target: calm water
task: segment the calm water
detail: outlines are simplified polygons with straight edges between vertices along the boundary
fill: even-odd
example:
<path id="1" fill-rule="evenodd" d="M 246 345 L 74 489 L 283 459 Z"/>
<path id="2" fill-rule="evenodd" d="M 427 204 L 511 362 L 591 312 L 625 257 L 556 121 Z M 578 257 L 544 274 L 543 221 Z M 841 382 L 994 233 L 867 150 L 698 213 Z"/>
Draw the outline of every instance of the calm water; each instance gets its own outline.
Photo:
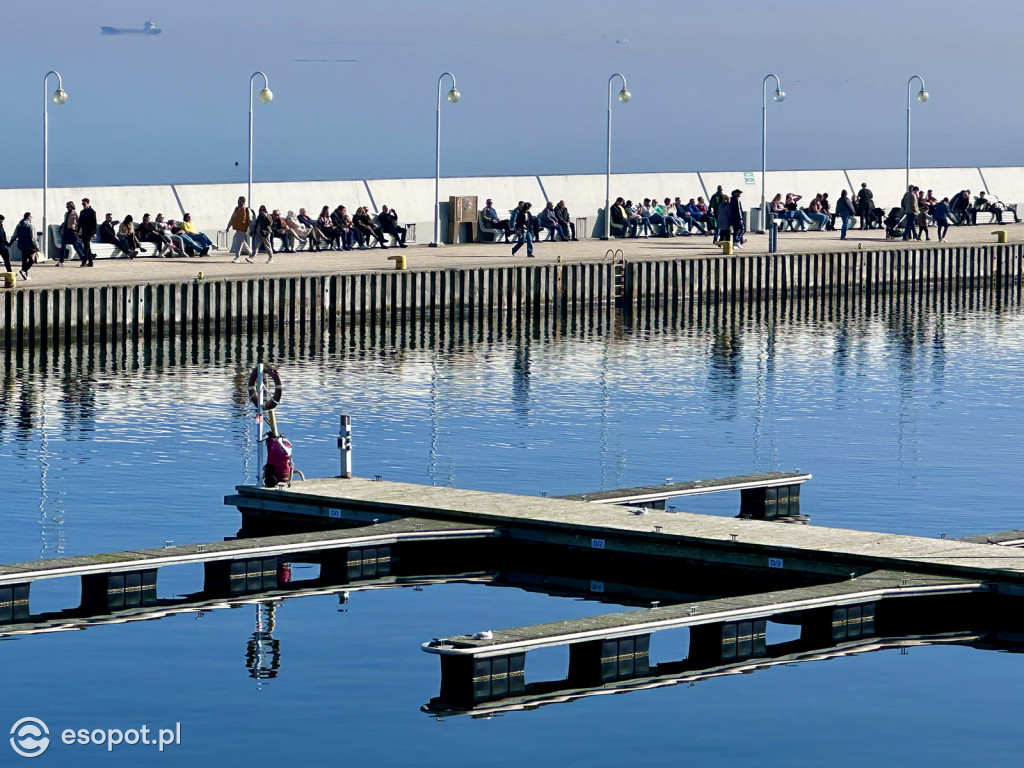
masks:
<path id="1" fill-rule="evenodd" d="M 283 355 L 276 360 L 287 383 L 279 424 L 296 446 L 297 465 L 309 476 L 337 474 L 337 416 L 354 416 L 357 475 L 529 494 L 556 494 L 757 471 L 802 469 L 815 475 L 803 492 L 803 509 L 816 524 L 933 536 L 956 536 L 1021 527 L 1024 342 L 1022 310 L 978 303 L 975 308 L 840 310 L 813 321 L 772 314 L 638 331 L 619 325 L 600 334 L 397 348 L 385 345 L 332 353 Z M 139 623 L 23 637 L 0 644 L 7 693 L 0 704 L 0 728 L 30 714 L 47 722 L 55 739 L 64 728 L 182 727 L 182 744 L 157 755 L 154 747 L 51 746 L 41 765 L 209 765 L 228 753 L 238 762 L 380 765 L 712 765 L 757 766 L 1014 764 L 1023 746 L 1024 663 L 1020 656 L 952 646 L 885 651 L 616 696 L 601 696 L 488 719 L 430 718 L 418 709 L 439 691 L 439 663 L 418 649 L 430 637 L 614 611 L 613 606 L 468 583 L 410 589 L 388 589 L 286 600 L 272 611 L 274 678 L 259 680 L 249 674 L 258 622 L 265 633 L 271 616 L 254 605 Z M 236 533 L 240 517 L 221 497 L 255 474 L 254 428 L 239 391 L 250 362 L 201 357 L 177 364 L 61 361 L 55 366 L 9 357 L 0 380 L 4 402 L 0 423 L 2 562 L 218 539 Z M 33 586 L 32 610 L 54 610 L 77 603 L 78 583 L 70 580 Z M 560 679 L 568 656 L 564 649 L 528 655 L 527 679 Z M 202 573 L 161 571 L 160 596 L 199 590 Z M 652 641 L 653 661 L 684 658 L 686 638 L 669 633 Z M 735 515 L 737 497 L 686 500 L 686 510 Z"/>

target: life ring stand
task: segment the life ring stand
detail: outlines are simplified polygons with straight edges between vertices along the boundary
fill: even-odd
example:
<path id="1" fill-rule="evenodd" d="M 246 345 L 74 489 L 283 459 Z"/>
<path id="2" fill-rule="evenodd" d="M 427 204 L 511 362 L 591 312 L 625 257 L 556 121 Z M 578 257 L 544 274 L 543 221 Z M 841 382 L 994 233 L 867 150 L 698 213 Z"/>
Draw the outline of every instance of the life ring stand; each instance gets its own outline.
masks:
<path id="1" fill-rule="evenodd" d="M 277 370 L 272 366 L 264 364 L 263 368 L 264 388 L 267 394 L 261 405 L 260 400 L 260 394 L 257 389 L 258 368 L 254 368 L 250 374 L 247 384 L 249 399 L 255 405 L 265 411 L 270 411 L 280 404 L 283 394 L 282 380 Z M 273 382 L 273 389 L 267 386 L 267 380 Z"/>

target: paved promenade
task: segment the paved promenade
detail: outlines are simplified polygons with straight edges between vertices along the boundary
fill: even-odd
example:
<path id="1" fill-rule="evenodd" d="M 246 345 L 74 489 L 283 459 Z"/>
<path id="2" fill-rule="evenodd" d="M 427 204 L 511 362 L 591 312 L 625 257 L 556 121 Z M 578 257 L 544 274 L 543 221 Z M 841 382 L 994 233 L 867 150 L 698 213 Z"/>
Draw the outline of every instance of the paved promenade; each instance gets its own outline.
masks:
<path id="1" fill-rule="evenodd" d="M 593 238 L 576 242 L 535 244 L 535 259 L 527 259 L 525 245 L 514 258 L 508 245 L 491 243 L 450 245 L 434 249 L 422 244 L 414 244 L 405 249 L 374 249 L 364 251 L 278 254 L 269 266 L 262 255 L 253 265 L 242 261 L 234 265 L 226 251 L 213 251 L 208 258 L 179 258 L 97 259 L 95 268 L 81 268 L 75 260 L 58 269 L 52 260 L 33 266 L 30 283 L 19 281 L 18 286 L 39 287 L 105 285 L 125 285 L 192 280 L 202 270 L 206 279 L 239 278 L 357 273 L 392 270 L 395 264 L 386 257 L 399 253 L 407 256 L 407 269 L 426 270 L 555 263 L 559 257 L 565 262 L 601 261 L 609 248 L 620 249 L 627 260 L 636 261 L 708 256 L 720 253 L 720 249 L 711 245 L 711 237 L 694 236 L 689 237 L 612 240 L 606 243 Z M 883 230 L 850 230 L 847 241 L 840 241 L 838 232 L 779 233 L 779 253 L 814 253 L 901 248 L 908 245 L 901 240 L 886 241 Z M 946 243 L 950 246 L 992 244 L 996 239 L 992 232 L 1001 229 L 1007 231 L 1010 242 L 1024 242 L 1024 225 L 1010 224 L 950 228 Z M 739 256 L 763 254 L 767 249 L 767 236 L 748 235 L 746 245 Z M 933 227 L 931 243 L 910 241 L 911 248 L 937 245 Z"/>

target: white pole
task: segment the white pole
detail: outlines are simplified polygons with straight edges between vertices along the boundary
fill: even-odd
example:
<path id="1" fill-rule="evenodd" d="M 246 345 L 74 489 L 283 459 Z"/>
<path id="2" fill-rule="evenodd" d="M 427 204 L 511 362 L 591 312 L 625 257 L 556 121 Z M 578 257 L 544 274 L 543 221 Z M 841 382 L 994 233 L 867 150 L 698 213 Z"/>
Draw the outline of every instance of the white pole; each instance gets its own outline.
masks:
<path id="1" fill-rule="evenodd" d="M 62 80 L 60 74 L 54 70 L 50 70 L 44 75 L 43 88 L 43 182 L 42 209 L 42 224 L 43 244 L 42 249 L 44 258 L 49 258 L 49 238 L 47 226 L 47 201 L 48 179 L 48 106 L 49 96 L 47 90 L 47 81 L 52 74 L 58 78 L 58 90 L 62 90 Z"/>
<path id="2" fill-rule="evenodd" d="M 766 116 L 767 94 L 767 84 L 770 79 L 774 78 L 777 85 L 777 91 L 781 91 L 781 84 L 777 76 L 771 73 L 766 75 L 763 81 L 762 94 L 763 99 L 762 104 L 762 164 L 761 215 L 761 231 L 766 231 L 768 228 L 768 218 L 766 200 L 766 144 L 767 122 Z"/>
<path id="3" fill-rule="evenodd" d="M 909 188 L 910 159 L 911 151 L 911 86 L 915 78 L 921 82 L 921 90 L 925 91 L 925 84 L 922 78 L 918 75 L 914 75 L 909 78 L 907 86 L 906 128 L 906 162 L 905 193 Z"/>
<path id="4" fill-rule="evenodd" d="M 346 415 L 340 415 L 340 427 L 338 441 L 338 447 L 341 452 L 341 469 L 339 477 L 348 479 L 352 477 L 352 451 L 351 428 L 351 417 Z"/>
<path id="5" fill-rule="evenodd" d="M 439 235 L 439 190 L 440 168 L 440 152 L 441 98 L 441 87 L 444 77 L 450 77 L 452 81 L 452 90 L 456 90 L 456 82 L 454 76 L 449 72 L 444 72 L 439 76 L 437 86 L 437 96 L 435 130 L 436 148 L 435 189 L 434 222 L 433 240 L 428 246 L 437 247 L 442 244 Z M 453 214 L 450 210 L 449 217 Z"/>
<path id="6" fill-rule="evenodd" d="M 606 241 L 610 239 L 610 186 L 611 164 L 611 89 L 612 83 L 616 77 L 622 79 L 623 91 L 627 89 L 626 81 L 623 75 L 616 73 L 610 77 L 608 82 L 607 105 L 607 121 L 606 144 L 607 161 L 606 168 L 606 197 L 604 211 L 604 220 L 603 235 L 601 239 Z"/>
<path id="7" fill-rule="evenodd" d="M 264 395 L 264 368 L 263 363 L 258 363 L 257 368 L 256 389 L 258 402 L 257 405 L 258 414 L 257 421 L 257 448 L 256 487 L 262 486 L 263 453 L 262 446 L 264 411 L 263 407 Z"/>
<path id="8" fill-rule="evenodd" d="M 254 111 L 253 88 L 255 79 L 260 75 L 263 79 L 265 89 L 269 90 L 269 83 L 266 75 L 261 71 L 254 72 L 250 79 L 250 95 L 248 133 L 248 177 L 247 194 L 246 203 L 248 208 L 253 206 L 252 194 L 253 174 L 253 121 Z"/>

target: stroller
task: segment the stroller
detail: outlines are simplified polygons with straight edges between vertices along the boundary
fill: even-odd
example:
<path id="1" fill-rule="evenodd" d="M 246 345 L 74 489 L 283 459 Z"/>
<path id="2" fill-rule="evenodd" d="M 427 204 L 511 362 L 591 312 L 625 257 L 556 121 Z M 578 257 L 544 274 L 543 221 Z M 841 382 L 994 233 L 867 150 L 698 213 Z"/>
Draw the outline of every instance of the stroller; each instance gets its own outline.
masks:
<path id="1" fill-rule="evenodd" d="M 884 220 L 885 228 L 885 238 L 888 240 L 902 238 L 904 230 L 901 224 L 904 218 L 900 208 L 894 206 Z"/>

